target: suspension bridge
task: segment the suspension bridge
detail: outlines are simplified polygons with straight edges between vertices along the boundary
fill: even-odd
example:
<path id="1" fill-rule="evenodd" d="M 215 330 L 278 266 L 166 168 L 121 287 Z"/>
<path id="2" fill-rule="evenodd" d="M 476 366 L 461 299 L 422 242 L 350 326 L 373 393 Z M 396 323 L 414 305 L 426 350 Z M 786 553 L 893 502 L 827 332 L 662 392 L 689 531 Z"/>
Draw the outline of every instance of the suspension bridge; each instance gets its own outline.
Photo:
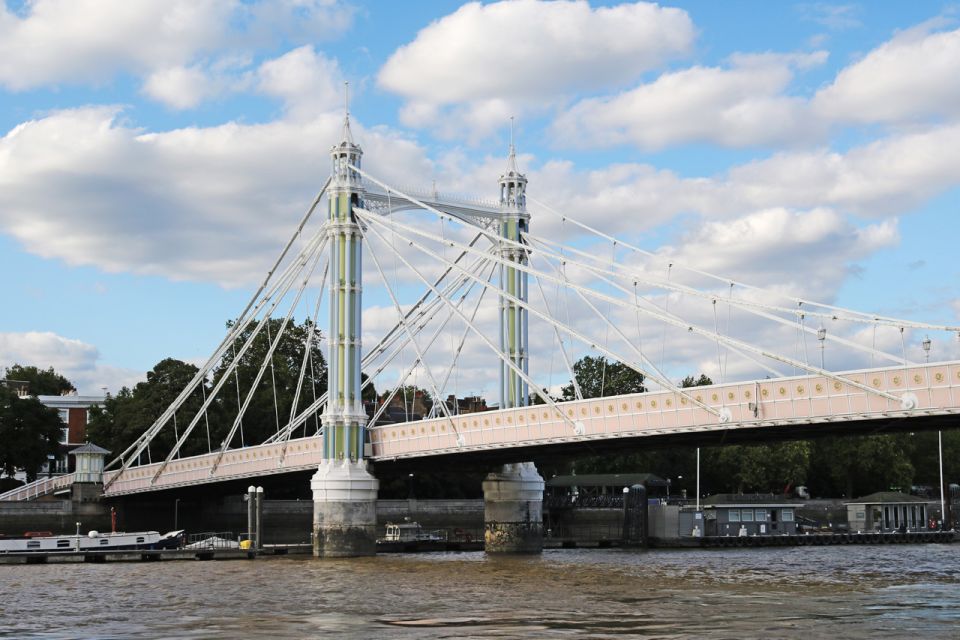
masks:
<path id="1" fill-rule="evenodd" d="M 807 299 L 677 263 L 608 233 L 527 195 L 527 179 L 518 169 L 512 135 L 506 171 L 499 177 L 499 199 L 488 201 L 394 186 L 363 169 L 361 148 L 353 139 L 347 113 L 340 142 L 331 149 L 332 172 L 266 276 L 223 339 L 171 405 L 108 465 L 102 479 L 106 498 L 313 469 L 315 554 L 361 555 L 373 552 L 377 482 L 366 462 L 466 456 L 508 463 L 484 481 L 490 551 L 537 551 L 540 545 L 539 512 L 543 482 L 528 458 L 545 451 L 583 452 L 585 447 L 635 445 L 672 438 L 691 443 L 795 437 L 819 433 L 871 433 L 884 428 L 914 429 L 956 426 L 960 410 L 960 361 L 929 361 L 932 334 L 960 338 L 960 327 L 882 316 Z M 290 413 L 262 443 L 243 438 L 243 419 L 256 390 L 271 379 L 274 354 L 296 313 L 308 314 L 315 328 L 306 337 Z M 647 392 L 585 399 L 574 372 L 573 358 L 582 353 L 595 353 L 643 375 Z M 457 390 L 465 373 L 484 375 L 482 361 L 496 366 L 496 409 L 463 415 L 441 400 Z M 668 372 L 667 345 L 685 350 L 689 359 L 715 359 L 718 384 L 683 389 Z M 425 388 L 435 400 L 429 415 L 415 420 L 385 422 L 384 410 L 411 385 Z M 395 318 L 378 338 L 364 340 L 364 291 L 374 291 Z M 236 412 L 221 443 L 211 443 L 206 417 L 217 397 L 236 393 Z M 251 384 L 243 394 L 236 368 L 266 327 L 268 347 Z M 317 375 L 310 356 L 326 336 L 327 393 L 306 398 L 300 390 Z M 4 494 L 0 500 L 28 499 L 68 486 L 72 475 L 38 482 Z M 361 399 L 365 386 L 376 383 L 391 390 L 370 415 Z M 162 460 L 152 458 L 150 446 L 160 433 L 174 434 L 174 444 Z M 559 400 L 545 370 L 570 383 L 573 399 Z M 204 399 L 185 424 L 181 413 L 199 388 Z M 206 437 L 206 454 L 184 455 L 185 446 Z M 313 215 L 326 202 L 327 216 Z"/>

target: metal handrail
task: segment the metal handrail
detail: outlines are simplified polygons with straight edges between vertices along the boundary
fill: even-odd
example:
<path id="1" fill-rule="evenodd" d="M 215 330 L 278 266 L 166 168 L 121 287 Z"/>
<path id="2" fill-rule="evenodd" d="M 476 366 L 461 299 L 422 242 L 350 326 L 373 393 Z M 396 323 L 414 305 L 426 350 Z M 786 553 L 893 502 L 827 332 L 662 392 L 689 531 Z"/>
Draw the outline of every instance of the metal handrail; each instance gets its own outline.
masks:
<path id="1" fill-rule="evenodd" d="M 0 501 L 21 501 L 36 498 L 53 492 L 59 489 L 72 485 L 75 479 L 76 473 L 73 472 L 50 478 L 41 479 L 17 488 L 6 492 L 0 495 Z"/>

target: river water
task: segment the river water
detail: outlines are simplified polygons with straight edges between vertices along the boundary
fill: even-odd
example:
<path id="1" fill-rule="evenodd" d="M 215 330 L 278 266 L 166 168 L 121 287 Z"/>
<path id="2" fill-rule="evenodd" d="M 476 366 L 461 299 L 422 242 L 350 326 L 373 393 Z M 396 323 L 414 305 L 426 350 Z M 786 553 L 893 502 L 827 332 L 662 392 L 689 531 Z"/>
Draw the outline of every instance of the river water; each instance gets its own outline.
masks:
<path id="1" fill-rule="evenodd" d="M 537 557 L 491 558 L 480 552 L 395 555 L 335 561 L 299 556 L 261 558 L 255 561 L 128 563 L 0 566 L 0 638 L 688 638 L 960 638 L 960 545 L 914 545 L 695 550 L 550 550 Z"/>

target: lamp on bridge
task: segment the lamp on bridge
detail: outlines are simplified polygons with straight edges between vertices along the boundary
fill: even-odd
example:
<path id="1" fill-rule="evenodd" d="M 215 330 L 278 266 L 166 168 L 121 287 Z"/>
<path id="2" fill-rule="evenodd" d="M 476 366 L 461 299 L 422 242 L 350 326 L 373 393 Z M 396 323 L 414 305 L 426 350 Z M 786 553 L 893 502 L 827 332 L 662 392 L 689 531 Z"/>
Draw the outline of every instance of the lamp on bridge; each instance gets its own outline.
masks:
<path id="1" fill-rule="evenodd" d="M 817 338 L 820 343 L 821 359 L 821 369 L 825 369 L 824 362 L 824 353 L 825 341 L 827 332 L 826 328 L 821 325 L 817 332 Z"/>
<path id="2" fill-rule="evenodd" d="M 929 362 L 930 352 L 932 344 L 931 339 L 927 335 L 921 343 L 922 348 L 925 353 L 926 362 Z"/>

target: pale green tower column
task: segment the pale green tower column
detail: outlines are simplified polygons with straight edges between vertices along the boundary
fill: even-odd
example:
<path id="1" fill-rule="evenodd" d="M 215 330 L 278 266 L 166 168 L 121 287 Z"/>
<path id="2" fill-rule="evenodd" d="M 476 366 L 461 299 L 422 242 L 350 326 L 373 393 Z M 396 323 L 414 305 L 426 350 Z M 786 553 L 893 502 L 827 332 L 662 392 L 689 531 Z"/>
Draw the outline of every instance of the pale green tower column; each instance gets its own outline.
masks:
<path id="1" fill-rule="evenodd" d="M 540 553 L 543 543 L 542 508 L 544 482 L 532 461 L 506 465 L 487 476 L 483 483 L 485 506 L 485 550 L 489 553 Z M 528 375 L 528 312 L 523 306 L 501 295 L 499 303 L 500 319 L 500 347 L 514 367 L 501 360 L 500 377 L 500 408 L 523 407 L 529 405 L 529 387 L 516 370 Z M 514 242 L 521 242 L 521 234 L 528 230 L 530 217 L 526 210 L 525 191 L 528 179 L 518 171 L 512 133 L 507 170 L 499 179 L 501 216 L 499 228 L 501 237 Z M 528 264 L 527 249 L 511 244 L 501 246 L 500 254 L 507 263 L 500 266 L 500 287 L 505 293 L 524 302 L 528 301 L 528 275 L 525 271 L 512 267 L 509 263 Z"/>
<path id="2" fill-rule="evenodd" d="M 369 472 L 364 458 L 364 434 L 367 417 L 361 401 L 361 386 L 362 242 L 353 208 L 363 206 L 363 188 L 360 175 L 350 167 L 361 167 L 362 149 L 353 141 L 347 113 L 344 121 L 342 141 L 331 149 L 332 177 L 329 188 L 329 249 L 328 404 L 322 417 L 324 459 L 311 482 L 314 504 L 313 549 L 315 556 L 332 557 L 373 555 L 376 551 L 376 504 L 378 481 Z"/>

